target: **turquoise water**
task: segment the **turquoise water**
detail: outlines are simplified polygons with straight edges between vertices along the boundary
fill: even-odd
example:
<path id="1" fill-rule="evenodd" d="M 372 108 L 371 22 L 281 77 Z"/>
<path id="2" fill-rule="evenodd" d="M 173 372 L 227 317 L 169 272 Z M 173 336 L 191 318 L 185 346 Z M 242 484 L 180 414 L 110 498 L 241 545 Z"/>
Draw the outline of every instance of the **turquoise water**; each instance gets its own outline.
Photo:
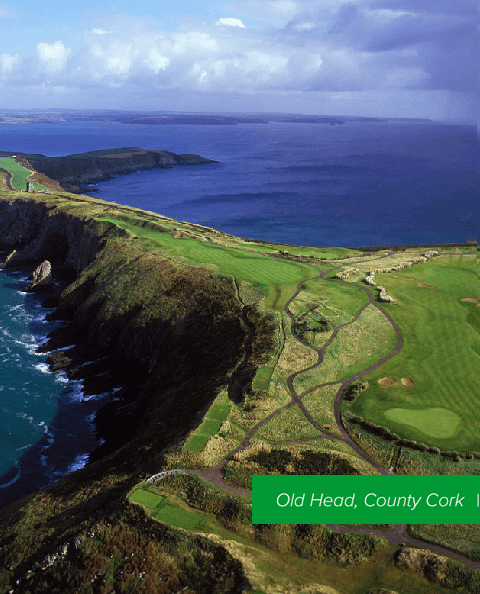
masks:
<path id="1" fill-rule="evenodd" d="M 93 417 L 98 406 L 98 398 L 84 398 L 82 391 L 82 381 L 69 381 L 63 372 L 51 373 L 48 368 L 45 354 L 36 354 L 36 348 L 45 341 L 47 335 L 61 322 L 46 322 L 45 317 L 51 310 L 43 308 L 39 296 L 22 292 L 28 278 L 25 273 L 0 270 L 0 506 L 53 481 L 63 475 L 84 465 L 88 459 L 88 454 L 98 445 L 93 424 Z"/>

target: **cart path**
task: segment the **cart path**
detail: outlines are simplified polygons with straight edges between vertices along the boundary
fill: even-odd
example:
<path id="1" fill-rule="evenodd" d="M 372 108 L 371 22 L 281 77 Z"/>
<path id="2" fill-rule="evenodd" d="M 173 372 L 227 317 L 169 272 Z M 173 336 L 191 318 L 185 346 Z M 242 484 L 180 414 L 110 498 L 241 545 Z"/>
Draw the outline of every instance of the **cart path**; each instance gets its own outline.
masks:
<path id="1" fill-rule="evenodd" d="M 5 180 L 6 182 L 7 188 L 9 191 L 13 191 L 14 189 L 11 184 L 12 174 L 6 170 L 2 168 L 0 168 L 0 172 L 6 174 Z"/>
<path id="2" fill-rule="evenodd" d="M 338 440 L 345 443 L 373 468 L 383 475 L 391 475 L 396 474 L 374 460 L 355 443 L 346 430 L 341 417 L 341 401 L 345 390 L 354 382 L 396 355 L 403 347 L 403 336 L 399 327 L 386 310 L 375 302 L 369 287 L 346 282 L 339 279 L 324 279 L 326 274 L 344 266 L 344 264 L 324 270 L 314 264 L 301 262 L 305 265 L 316 269 L 319 273 L 298 283 L 295 293 L 284 306 L 284 310 L 291 322 L 291 334 L 297 341 L 317 353 L 317 361 L 308 367 L 293 373 L 287 378 L 287 384 L 291 397 L 291 401 L 268 415 L 255 425 L 246 435 L 239 446 L 213 468 L 208 470 L 184 469 L 183 473 L 196 475 L 224 491 L 251 499 L 253 493 L 224 484 L 222 470 L 235 455 L 249 446 L 251 439 L 263 425 L 277 415 L 293 406 L 297 406 L 312 426 L 320 432 L 317 436 L 283 442 L 271 442 L 272 445 L 307 442 L 322 439 Z M 397 345 L 390 353 L 346 380 L 326 382 L 312 387 L 298 395 L 293 385 L 295 378 L 300 374 L 318 367 L 323 361 L 325 351 L 332 342 L 340 329 L 356 322 L 363 311 L 371 305 L 379 310 L 387 319 L 395 331 L 397 338 Z M 295 318 L 288 307 L 300 293 L 305 282 L 317 279 L 355 286 L 366 293 L 368 302 L 361 307 L 350 321 L 336 326 L 329 338 L 321 348 L 317 348 L 298 336 L 295 327 Z M 439 546 L 411 537 L 407 532 L 407 525 L 398 524 L 391 530 L 380 530 L 359 526 L 326 525 L 331 529 L 338 532 L 380 535 L 390 543 L 397 546 L 403 544 L 430 551 L 454 559 L 474 569 L 480 569 L 480 562 L 475 562 L 460 554 Z M 324 386 L 340 384 L 334 402 L 334 417 L 341 436 L 336 435 L 324 429 L 317 424 L 305 408 L 301 400 L 306 395 Z M 271 257 L 284 260 L 280 255 L 264 254 Z M 393 252 L 389 253 L 374 260 L 389 257 Z M 260 253 L 253 250 L 239 248 L 245 251 Z M 354 264 L 373 260 L 369 259 L 356 262 Z"/>

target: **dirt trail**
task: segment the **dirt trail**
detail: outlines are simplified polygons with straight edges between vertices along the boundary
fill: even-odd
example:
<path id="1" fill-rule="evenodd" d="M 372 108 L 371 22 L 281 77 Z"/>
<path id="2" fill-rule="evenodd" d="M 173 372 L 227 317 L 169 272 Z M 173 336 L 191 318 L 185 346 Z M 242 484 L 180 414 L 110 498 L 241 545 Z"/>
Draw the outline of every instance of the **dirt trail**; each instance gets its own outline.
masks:
<path id="1" fill-rule="evenodd" d="M 204 471 L 192 469 L 186 470 L 186 474 L 195 474 L 214 485 L 233 494 L 251 498 L 251 492 L 242 490 L 226 485 L 223 481 L 222 470 L 234 456 L 238 452 L 248 447 L 251 439 L 262 426 L 275 416 L 295 405 L 300 409 L 310 424 L 319 431 L 319 436 L 279 443 L 301 443 L 312 440 L 331 439 L 343 441 L 373 468 L 383 475 L 391 475 L 396 474 L 374 460 L 354 442 L 346 430 L 341 417 L 341 403 L 344 392 L 354 382 L 393 357 L 400 351 L 403 345 L 403 336 L 399 327 L 386 310 L 374 301 L 370 288 L 360 285 L 354 285 L 367 294 L 368 303 L 362 306 L 350 321 L 337 326 L 330 337 L 322 347 L 318 349 L 298 336 L 295 327 L 295 319 L 289 308 L 290 304 L 298 297 L 304 283 L 311 280 L 322 279 L 329 282 L 348 284 L 338 279 L 325 279 L 326 274 L 344 266 L 342 265 L 325 270 L 313 264 L 301 262 L 317 270 L 319 274 L 304 280 L 298 284 L 295 292 L 285 305 L 284 310 L 291 322 L 291 333 L 294 338 L 317 354 L 317 361 L 308 367 L 295 372 L 287 378 L 287 384 L 291 397 L 291 401 L 267 416 L 251 429 L 236 450 L 232 452 L 214 468 Z M 300 374 L 318 367 L 323 361 L 325 351 L 334 339 L 340 329 L 354 323 L 365 309 L 371 305 L 379 310 L 391 324 L 397 336 L 397 345 L 391 352 L 345 381 L 328 382 L 311 387 L 299 396 L 293 385 L 295 378 Z M 480 569 L 480 563 L 444 548 L 413 538 L 407 534 L 407 525 L 397 525 L 393 530 L 377 530 L 366 527 L 349 527 L 338 525 L 327 525 L 330 529 L 340 532 L 371 534 L 380 535 L 393 545 L 404 544 L 427 550 L 457 560 L 474 569 Z M 324 386 L 340 384 L 334 403 L 334 414 L 336 423 L 341 436 L 335 435 L 319 426 L 305 408 L 301 400 L 305 395 Z M 284 260 L 280 255 L 264 254 L 273 258 Z M 374 260 L 390 257 L 393 252 L 389 253 Z M 244 251 L 259 253 L 243 248 L 238 248 Z"/>

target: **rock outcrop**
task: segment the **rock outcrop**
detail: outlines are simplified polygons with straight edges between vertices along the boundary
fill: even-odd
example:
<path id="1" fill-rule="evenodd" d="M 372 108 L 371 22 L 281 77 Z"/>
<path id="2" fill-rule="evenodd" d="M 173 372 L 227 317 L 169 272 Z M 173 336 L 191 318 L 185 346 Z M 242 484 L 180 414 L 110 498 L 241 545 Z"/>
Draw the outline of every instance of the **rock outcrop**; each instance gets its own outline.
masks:
<path id="1" fill-rule="evenodd" d="M 102 239 L 107 231 L 121 235 L 126 233 L 109 223 L 95 223 L 66 212 L 57 212 L 54 204 L 31 200 L 18 200 L 0 201 L 0 249 L 7 250 L 17 248 L 5 262 L 5 267 L 32 266 L 46 260 L 50 261 L 54 266 L 60 264 L 78 274 L 94 259 L 102 245 Z"/>
<path id="2" fill-rule="evenodd" d="M 52 268 L 50 263 L 48 260 L 44 260 L 33 272 L 32 275 L 32 279 L 29 285 L 23 289 L 27 292 L 34 291 L 42 291 L 48 289 L 52 286 Z"/>
<path id="3" fill-rule="evenodd" d="M 438 555 L 432 552 L 407 547 L 400 551 L 396 559 L 396 566 L 411 572 L 424 575 L 429 581 L 445 585 L 446 579 L 446 573 L 448 558 L 443 556 Z"/>

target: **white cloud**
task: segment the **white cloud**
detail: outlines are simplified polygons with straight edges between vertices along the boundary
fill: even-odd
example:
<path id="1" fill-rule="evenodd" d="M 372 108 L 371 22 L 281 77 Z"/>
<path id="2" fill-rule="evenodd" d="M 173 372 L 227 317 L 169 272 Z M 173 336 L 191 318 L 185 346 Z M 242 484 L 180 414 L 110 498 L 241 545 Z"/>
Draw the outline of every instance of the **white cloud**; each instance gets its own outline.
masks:
<path id="1" fill-rule="evenodd" d="M 8 54 L 0 54 L 0 74 L 5 75 L 11 75 L 18 70 L 22 62 L 21 58 L 18 54 L 14 55 Z"/>
<path id="2" fill-rule="evenodd" d="M 147 53 L 147 54 L 143 61 L 146 67 L 157 75 L 159 71 L 164 70 L 170 65 L 170 59 L 162 54 L 159 50 L 155 48 L 151 48 Z"/>
<path id="3" fill-rule="evenodd" d="M 40 72 L 50 75 L 61 73 L 66 67 L 71 52 L 70 48 L 65 47 L 62 41 L 57 41 L 51 44 L 40 42 L 36 48 L 36 52 L 38 63 L 38 68 Z"/>
<path id="4" fill-rule="evenodd" d="M 222 25 L 236 27 L 242 28 L 246 28 L 245 26 L 241 20 L 236 18 L 220 18 L 220 19 L 216 21 L 215 25 Z"/>
<path id="5" fill-rule="evenodd" d="M 63 41 L 37 44 L 36 56 L 0 54 L 0 72 L 3 89 L 8 89 L 9 81 L 18 86 L 46 84 L 46 94 L 49 88 L 89 89 L 89 96 L 108 94 L 108 88 L 123 89 L 126 97 L 154 96 L 159 90 L 194 94 L 227 92 L 231 94 L 249 93 L 260 98 L 262 93 L 294 94 L 337 93 L 378 93 L 393 89 L 399 93 L 404 90 L 447 89 L 466 80 L 464 72 L 469 56 L 468 28 L 464 27 L 464 18 L 441 15 L 424 15 L 407 5 L 410 0 L 230 0 L 231 14 L 255 19 L 255 26 L 244 27 L 241 18 L 224 17 L 216 21 L 183 21 L 179 29 L 170 31 L 143 19 L 133 19 L 125 15 L 98 16 L 94 26 L 80 37 L 82 48 L 73 55 Z"/>
<path id="6" fill-rule="evenodd" d="M 89 32 L 90 34 L 99 35 L 104 35 L 112 33 L 113 32 L 109 31 L 99 28 L 94 28 Z"/>

